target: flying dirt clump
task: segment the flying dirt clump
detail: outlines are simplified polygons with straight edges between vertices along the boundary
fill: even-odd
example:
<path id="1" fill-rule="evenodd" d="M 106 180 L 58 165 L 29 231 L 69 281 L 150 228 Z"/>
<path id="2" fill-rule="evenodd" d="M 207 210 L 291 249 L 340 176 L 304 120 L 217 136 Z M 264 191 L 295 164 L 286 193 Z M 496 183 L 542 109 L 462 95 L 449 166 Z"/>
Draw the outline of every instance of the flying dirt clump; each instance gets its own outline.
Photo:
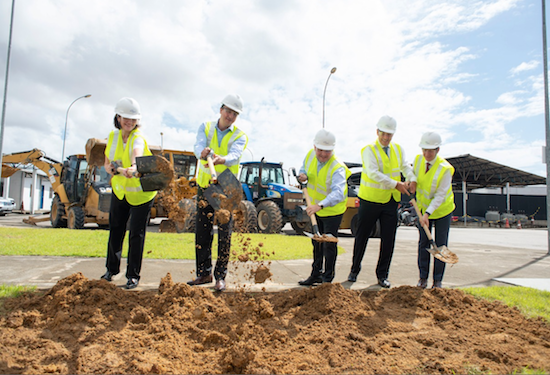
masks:
<path id="1" fill-rule="evenodd" d="M 502 374 L 521 373 L 526 366 L 546 374 L 550 369 L 550 325 L 541 319 L 527 319 L 518 310 L 499 303 L 480 300 L 455 289 L 423 289 L 405 286 L 379 291 L 346 289 L 340 284 L 326 283 L 314 288 L 299 288 L 276 293 L 227 292 L 214 294 L 207 288 L 191 287 L 184 283 L 174 283 L 169 273 L 161 280 L 158 290 L 127 291 L 103 280 L 89 280 L 79 272 L 61 280 L 51 289 L 4 300 L 0 318 L 0 373 L 49 373 L 72 374 L 108 373 L 129 374 L 139 373 L 282 374 L 409 374 L 413 373 L 434 374 Z"/>
<path id="2" fill-rule="evenodd" d="M 241 266 L 246 267 L 248 272 L 244 276 L 247 280 L 252 281 L 256 284 L 260 284 L 270 279 L 273 275 L 271 272 L 269 267 L 272 262 L 263 260 L 274 254 L 273 252 L 261 251 L 264 245 L 263 242 L 258 242 L 257 244 L 253 244 L 250 236 L 242 233 L 236 233 L 235 240 L 232 246 L 231 259 L 236 260 L 235 264 L 235 268 Z"/>

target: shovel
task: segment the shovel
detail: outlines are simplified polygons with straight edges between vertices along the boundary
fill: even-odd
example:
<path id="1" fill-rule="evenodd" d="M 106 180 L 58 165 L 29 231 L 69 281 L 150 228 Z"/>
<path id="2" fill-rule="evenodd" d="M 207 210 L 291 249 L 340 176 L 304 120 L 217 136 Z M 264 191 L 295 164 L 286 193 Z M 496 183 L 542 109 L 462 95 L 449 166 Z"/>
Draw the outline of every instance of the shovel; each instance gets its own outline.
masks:
<path id="1" fill-rule="evenodd" d="M 161 156 L 154 155 L 150 156 L 146 156 L 136 157 L 136 163 L 137 171 L 133 173 L 133 177 L 139 178 L 142 189 L 145 192 L 161 190 L 167 187 L 173 177 L 173 170 L 169 161 Z M 118 163 L 114 162 L 112 163 L 120 174 L 124 169 L 120 167 Z"/>
<path id="2" fill-rule="evenodd" d="M 454 264 L 458 262 L 458 257 L 444 245 L 437 247 L 434 242 L 429 229 L 426 225 L 422 225 L 425 232 L 430 243 L 431 248 L 426 250 L 436 258 L 446 263 Z M 423 216 L 414 198 L 409 200 L 414 207 L 419 218 Z"/>
<path id="3" fill-rule="evenodd" d="M 312 222 L 313 234 L 304 231 L 303 233 L 308 237 L 319 242 L 336 242 L 339 240 L 331 234 L 320 234 L 315 214 L 311 214 L 313 215 L 309 215 L 311 222 Z M 308 207 L 312 204 L 306 187 L 302 185 L 302 190 Z"/>
<path id="4" fill-rule="evenodd" d="M 212 160 L 210 153 L 207 158 L 211 176 L 211 184 L 204 192 L 204 196 L 216 212 L 221 209 L 225 209 L 231 212 L 237 209 L 243 197 L 242 185 L 228 168 L 218 176 L 216 172 Z"/>

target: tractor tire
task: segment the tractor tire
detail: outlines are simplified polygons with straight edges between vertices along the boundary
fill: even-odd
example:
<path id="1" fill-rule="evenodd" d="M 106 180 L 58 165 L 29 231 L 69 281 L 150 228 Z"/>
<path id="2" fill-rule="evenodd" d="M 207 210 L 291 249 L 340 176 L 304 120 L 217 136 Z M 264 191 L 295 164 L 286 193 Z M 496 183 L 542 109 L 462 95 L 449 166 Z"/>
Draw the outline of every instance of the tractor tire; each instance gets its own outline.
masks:
<path id="1" fill-rule="evenodd" d="M 240 233 L 256 233 L 258 230 L 258 219 L 257 212 L 256 208 L 252 202 L 243 200 L 239 204 L 238 208 L 234 212 L 234 231 Z"/>
<path id="2" fill-rule="evenodd" d="M 193 200 L 193 204 L 189 206 L 189 211 L 186 218 L 184 228 L 184 232 L 189 233 L 195 233 L 196 229 L 196 219 L 197 211 L 196 202 L 197 201 Z"/>
<path id="3" fill-rule="evenodd" d="M 293 228 L 297 235 L 303 235 L 305 231 L 306 232 L 312 233 L 312 231 L 313 231 L 311 222 L 300 222 L 292 221 L 291 224 L 292 228 Z"/>
<path id="4" fill-rule="evenodd" d="M 65 215 L 65 208 L 58 195 L 56 194 L 53 199 L 50 214 L 50 221 L 53 228 L 63 228 L 67 227 L 67 220 L 62 217 Z"/>
<path id="5" fill-rule="evenodd" d="M 77 206 L 72 206 L 74 207 L 70 207 L 68 215 L 67 223 L 67 227 L 70 229 L 81 229 L 84 227 L 85 217 L 84 213 L 81 207 Z"/>
<path id="6" fill-rule="evenodd" d="M 258 229 L 260 233 L 273 233 L 277 234 L 281 232 L 283 225 L 283 221 L 282 214 L 278 206 L 275 202 L 271 201 L 262 201 L 257 207 Z"/>

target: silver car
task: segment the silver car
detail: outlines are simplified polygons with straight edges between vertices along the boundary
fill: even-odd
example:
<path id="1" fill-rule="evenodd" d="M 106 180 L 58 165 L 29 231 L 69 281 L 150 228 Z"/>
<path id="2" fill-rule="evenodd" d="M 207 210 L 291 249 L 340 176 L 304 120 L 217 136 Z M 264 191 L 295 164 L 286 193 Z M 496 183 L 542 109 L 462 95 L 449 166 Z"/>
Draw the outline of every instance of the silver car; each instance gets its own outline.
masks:
<path id="1" fill-rule="evenodd" d="M 15 208 L 16 207 L 15 200 L 11 198 L 8 198 L 0 197 L 0 216 L 3 216 L 7 214 L 7 213 L 11 213 Z"/>

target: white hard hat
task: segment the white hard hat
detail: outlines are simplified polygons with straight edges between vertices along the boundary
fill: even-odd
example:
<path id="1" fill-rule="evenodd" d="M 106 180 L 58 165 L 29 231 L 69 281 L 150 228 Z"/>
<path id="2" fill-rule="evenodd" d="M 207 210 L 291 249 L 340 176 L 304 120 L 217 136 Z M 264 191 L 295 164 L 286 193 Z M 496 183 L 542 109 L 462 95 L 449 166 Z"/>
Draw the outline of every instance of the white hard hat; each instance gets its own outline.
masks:
<path id="1" fill-rule="evenodd" d="M 140 106 L 135 99 L 127 97 L 125 97 L 120 99 L 116 105 L 115 109 L 115 113 L 120 116 L 124 118 L 133 119 L 141 119 L 141 115 Z"/>
<path id="2" fill-rule="evenodd" d="M 389 116 L 385 115 L 380 118 L 377 124 L 377 129 L 381 131 L 386 133 L 393 134 L 395 133 L 397 124 L 395 119 Z"/>
<path id="3" fill-rule="evenodd" d="M 435 149 L 439 147 L 441 145 L 442 141 L 440 135 L 434 132 L 427 132 L 422 135 L 419 146 L 423 149 Z"/>
<path id="4" fill-rule="evenodd" d="M 242 112 L 243 104 L 242 98 L 237 94 L 230 94 L 225 97 L 221 103 L 223 105 L 240 114 Z"/>
<path id="5" fill-rule="evenodd" d="M 335 136 L 330 132 L 324 129 L 321 129 L 315 136 L 314 140 L 314 144 L 317 149 L 329 151 L 334 150 L 336 142 Z"/>

